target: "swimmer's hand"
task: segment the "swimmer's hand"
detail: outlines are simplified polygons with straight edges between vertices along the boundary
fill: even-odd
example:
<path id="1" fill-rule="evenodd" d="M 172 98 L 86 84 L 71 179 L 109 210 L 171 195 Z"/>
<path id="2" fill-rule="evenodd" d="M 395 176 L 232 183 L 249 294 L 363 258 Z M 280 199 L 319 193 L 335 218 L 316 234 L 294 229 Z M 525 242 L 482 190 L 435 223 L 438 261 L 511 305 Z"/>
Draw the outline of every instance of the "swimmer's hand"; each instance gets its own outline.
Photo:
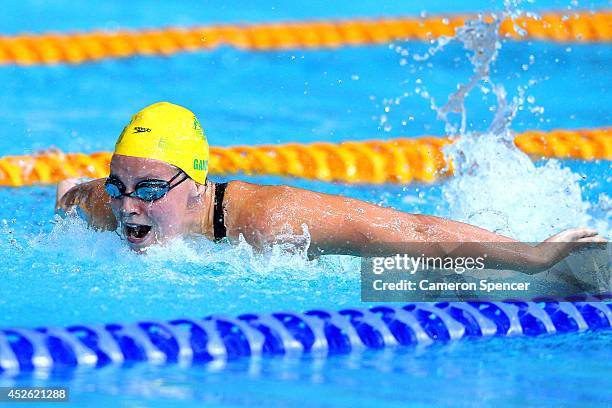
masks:
<path id="1" fill-rule="evenodd" d="M 539 254 L 539 258 L 538 267 L 544 270 L 549 268 L 556 264 L 568 256 L 573 251 L 598 244 L 604 244 L 609 241 L 605 238 L 600 236 L 596 230 L 587 228 L 576 228 L 565 230 L 552 236 L 536 246 Z"/>

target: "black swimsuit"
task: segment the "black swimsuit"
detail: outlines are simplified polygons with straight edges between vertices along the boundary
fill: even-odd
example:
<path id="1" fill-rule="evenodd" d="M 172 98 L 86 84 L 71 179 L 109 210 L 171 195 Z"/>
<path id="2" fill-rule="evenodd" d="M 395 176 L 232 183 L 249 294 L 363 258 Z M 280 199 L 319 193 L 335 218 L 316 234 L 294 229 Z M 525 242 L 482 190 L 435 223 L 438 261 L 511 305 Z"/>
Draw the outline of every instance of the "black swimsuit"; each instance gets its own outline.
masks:
<path id="1" fill-rule="evenodd" d="M 228 183 L 217 183 L 215 187 L 214 209 L 213 220 L 214 238 L 215 242 L 222 240 L 226 235 L 226 228 L 224 223 L 223 202 L 226 187 Z"/>

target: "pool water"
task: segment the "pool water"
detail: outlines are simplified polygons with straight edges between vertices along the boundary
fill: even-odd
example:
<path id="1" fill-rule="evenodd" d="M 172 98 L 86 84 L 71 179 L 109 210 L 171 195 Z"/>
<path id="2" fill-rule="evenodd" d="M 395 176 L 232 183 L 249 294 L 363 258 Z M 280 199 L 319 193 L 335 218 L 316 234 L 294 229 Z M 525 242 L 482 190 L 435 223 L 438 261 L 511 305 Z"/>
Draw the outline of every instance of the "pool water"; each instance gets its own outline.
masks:
<path id="1" fill-rule="evenodd" d="M 309 261 L 301 254 L 291 255 L 280 252 L 254 256 L 247 245 L 215 244 L 204 239 L 188 239 L 175 242 L 163 248 L 154 248 L 144 257 L 130 252 L 119 237 L 111 232 L 99 233 L 88 230 L 80 220 L 63 221 L 55 227 L 53 223 L 52 201 L 55 193 L 52 186 L 0 190 L 1 208 L 15 207 L 5 228 L 0 248 L 6 259 L 1 272 L 0 304 L 3 326 L 62 326 L 78 323 L 126 322 L 141 319 L 170 319 L 182 316 L 202 316 L 215 313 L 235 315 L 242 313 L 284 310 L 298 311 L 316 307 L 335 309 L 360 305 L 360 262 L 358 258 L 338 256 L 323 257 L 316 261 Z M 264 177 L 253 177 L 246 180 L 264 183 L 284 183 L 326 192 L 354 197 L 411 212 L 444 215 L 450 211 L 441 195 L 441 186 L 352 186 Z M 588 189 L 594 197 L 608 185 L 611 170 L 609 163 L 574 163 L 567 163 L 574 171 L 589 174 L 589 181 L 596 186 Z"/>
<path id="2" fill-rule="evenodd" d="M 247 52 L 224 48 L 209 52 L 177 54 L 171 57 L 138 57 L 77 65 L 40 66 L 28 67 L 4 66 L 0 68 L 0 78 L 5 86 L 0 105 L 3 118 L 0 129 L 7 137 L 0 140 L 2 154 L 28 154 L 53 146 L 67 152 L 109 151 L 132 114 L 154 101 L 169 100 L 190 107 L 201 119 L 211 144 L 220 146 L 298 142 L 357 140 L 406 136 L 443 135 L 444 125 L 417 91 L 425 86 L 437 100 L 442 100 L 455 89 L 458 79 L 467 80 L 473 69 L 459 46 L 452 44 L 449 49 L 433 58 L 431 67 L 411 61 L 405 66 L 400 65 L 401 57 L 386 45 L 313 51 Z M 527 102 L 512 126 L 513 130 L 598 127 L 609 123 L 609 76 L 605 68 L 612 57 L 612 49 L 607 45 L 593 45 L 507 42 L 502 48 L 492 76 L 514 94 L 517 86 L 536 81 L 527 92 L 534 102 Z M 496 101 L 490 94 L 484 98 L 468 98 L 471 128 L 481 130 L 493 115 L 487 108 Z M 380 124 L 387 98 L 392 100 L 403 97 L 399 105 L 391 106 L 387 121 L 392 127 L 388 132 Z M 418 42 L 401 43 L 414 55 L 424 54 L 431 45 Z M 544 107 L 542 114 L 533 108 Z"/>
<path id="3" fill-rule="evenodd" d="M 53 146 L 67 152 L 109 151 L 131 114 L 154 101 L 167 100 L 187 106 L 199 116 L 212 146 L 350 140 L 444 134 L 444 127 L 423 97 L 423 90 L 442 101 L 473 73 L 460 46 L 453 44 L 424 64 L 409 58 L 405 64 L 389 45 L 313 51 L 243 52 L 228 48 L 163 57 L 138 57 L 72 66 L 0 67 L 3 95 L 0 102 L 1 155 L 28 154 Z M 0 279 L 0 326 L 28 327 L 117 322 L 251 312 L 368 306 L 360 302 L 359 258 L 335 256 L 309 261 L 301 254 L 289 256 L 279 248 L 266 255 L 253 255 L 248 245 L 219 245 L 197 238 L 180 240 L 138 256 L 130 252 L 115 233 L 93 233 L 78 220 L 53 218 L 54 185 L 0 189 Z M 0 385 L 61 384 L 70 386 L 72 402 L 83 405 L 161 406 L 200 401 L 213 405 L 346 406 L 399 405 L 479 405 L 606 406 L 612 399 L 607 373 L 612 369 L 609 331 L 524 339 L 469 341 L 429 348 L 375 352 L 317 360 L 266 359 L 231 362 L 223 366 L 155 367 L 146 365 L 0 378 Z M 612 48 L 607 44 L 591 45 L 505 42 L 491 74 L 513 97 L 518 86 L 527 86 L 525 103 L 512 124 L 512 130 L 603 127 L 611 124 L 610 67 Z M 330 11 L 327 2 L 312 2 L 304 8 L 276 2 L 261 2 L 253 12 L 212 2 L 185 2 L 176 10 L 167 3 L 134 16 L 141 3 L 104 2 L 64 15 L 73 6 L 61 1 L 49 6 L 33 1 L 12 5 L 2 17 L 29 14 L 31 19 L 9 18 L 3 32 L 132 28 L 184 24 L 317 18 L 417 14 L 422 10 L 411 2 L 396 2 L 379 8 L 372 2 L 341 2 Z M 561 161 L 556 180 L 506 180 L 507 186 L 519 189 L 539 183 L 550 194 L 531 197 L 537 212 L 514 211 L 512 193 L 480 206 L 504 207 L 506 225 L 526 240 L 543 239 L 548 233 L 583 222 L 610 237 L 612 229 L 612 162 Z M 357 198 L 406 211 L 462 218 L 449 196 L 479 195 L 479 191 L 459 191 L 447 181 L 432 185 L 351 185 L 302 180 L 237 175 L 214 180 L 238 179 L 267 184 L 284 184 Z M 467 100 L 469 130 L 487 129 L 495 97 L 476 93 Z M 501 9 L 495 2 L 435 2 L 426 6 L 428 13 Z M 431 44 L 398 42 L 413 55 L 425 53 Z M 568 8 L 569 3 L 550 1 L 527 6 L 537 9 Z M 558 219 L 545 228 L 539 226 L 552 212 Z M 559 199 L 580 205 L 564 212 Z M 579 6 L 594 9 L 606 4 L 588 2 Z M 562 192 L 569 184 L 575 187 L 569 195 Z"/>

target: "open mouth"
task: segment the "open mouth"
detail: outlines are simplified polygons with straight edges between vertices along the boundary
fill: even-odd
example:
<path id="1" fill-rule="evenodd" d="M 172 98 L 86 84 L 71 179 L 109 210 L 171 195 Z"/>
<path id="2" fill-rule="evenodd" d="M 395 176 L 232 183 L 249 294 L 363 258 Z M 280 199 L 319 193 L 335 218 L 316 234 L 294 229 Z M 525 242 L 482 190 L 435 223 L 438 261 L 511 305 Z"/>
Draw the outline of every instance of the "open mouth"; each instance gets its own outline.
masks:
<path id="1" fill-rule="evenodd" d="M 144 241 L 149 234 L 151 230 L 151 226 L 147 225 L 130 223 L 123 223 L 123 231 L 125 236 L 129 242 L 134 243 L 140 243 Z"/>

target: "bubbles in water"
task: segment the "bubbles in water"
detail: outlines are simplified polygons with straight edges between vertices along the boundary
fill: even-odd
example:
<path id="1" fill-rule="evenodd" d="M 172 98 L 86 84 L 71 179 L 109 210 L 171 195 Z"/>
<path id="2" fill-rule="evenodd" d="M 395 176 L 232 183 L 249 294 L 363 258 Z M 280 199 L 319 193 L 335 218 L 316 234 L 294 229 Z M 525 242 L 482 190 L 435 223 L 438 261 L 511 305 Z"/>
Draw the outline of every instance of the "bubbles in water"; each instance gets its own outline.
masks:
<path id="1" fill-rule="evenodd" d="M 4 218 L 1 222 L 1 232 L 6 238 L 6 242 L 10 245 L 11 249 L 19 251 L 23 251 L 23 248 L 16 239 L 13 232 L 12 228 L 9 227 L 9 221 L 5 219 Z"/>

